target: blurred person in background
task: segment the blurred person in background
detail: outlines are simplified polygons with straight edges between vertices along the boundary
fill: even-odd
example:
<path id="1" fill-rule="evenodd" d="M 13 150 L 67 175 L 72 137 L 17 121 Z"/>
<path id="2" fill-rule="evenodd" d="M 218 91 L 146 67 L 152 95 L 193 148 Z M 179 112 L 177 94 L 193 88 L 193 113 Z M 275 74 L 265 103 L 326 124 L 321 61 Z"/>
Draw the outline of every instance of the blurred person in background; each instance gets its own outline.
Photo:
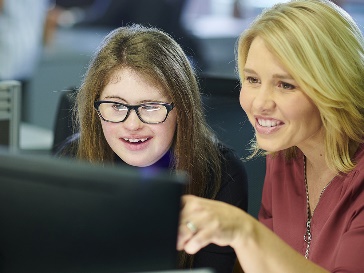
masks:
<path id="1" fill-rule="evenodd" d="M 53 23 L 61 27 L 97 27 L 105 28 L 110 30 L 135 23 L 158 28 L 172 36 L 181 46 L 195 67 L 203 70 L 206 65 L 200 46 L 189 31 L 185 27 L 182 21 L 182 17 L 189 0 L 88 0 L 55 0 L 54 8 L 51 12 Z"/>
<path id="2" fill-rule="evenodd" d="M 0 80 L 17 80 L 21 82 L 22 90 L 22 102 L 21 117 L 22 121 L 27 121 L 27 106 L 29 83 L 34 73 L 42 51 L 44 27 L 45 21 L 50 4 L 50 0 L 0 0 Z"/>

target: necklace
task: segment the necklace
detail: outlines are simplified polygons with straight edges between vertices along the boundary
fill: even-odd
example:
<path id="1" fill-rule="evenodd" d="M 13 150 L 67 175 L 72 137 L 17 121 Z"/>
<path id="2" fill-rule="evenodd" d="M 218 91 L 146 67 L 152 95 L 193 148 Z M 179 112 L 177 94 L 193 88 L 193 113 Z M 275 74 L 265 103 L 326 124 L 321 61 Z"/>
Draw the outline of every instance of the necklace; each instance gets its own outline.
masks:
<path id="1" fill-rule="evenodd" d="M 304 240 L 306 243 L 305 258 L 308 259 L 310 250 L 311 242 L 312 238 L 311 227 L 312 218 L 317 205 L 316 206 L 312 212 L 311 214 L 311 210 L 309 201 L 309 195 L 307 179 L 306 170 L 306 157 L 304 157 L 304 179 L 306 192 L 307 212 L 306 231 L 304 236 Z M 323 188 L 319 196 L 319 198 L 318 202 L 319 202 L 322 195 L 328 186 L 329 186 L 336 176 L 335 177 L 331 179 L 327 185 Z"/>

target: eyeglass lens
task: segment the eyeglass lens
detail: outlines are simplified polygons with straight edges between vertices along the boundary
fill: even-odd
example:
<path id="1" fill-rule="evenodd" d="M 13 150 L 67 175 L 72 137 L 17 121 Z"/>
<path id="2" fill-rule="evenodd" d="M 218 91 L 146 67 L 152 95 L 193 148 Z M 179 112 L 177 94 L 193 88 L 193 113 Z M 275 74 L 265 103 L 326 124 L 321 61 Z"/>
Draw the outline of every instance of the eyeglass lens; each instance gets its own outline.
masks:
<path id="1" fill-rule="evenodd" d="M 133 108 L 137 113 L 138 117 L 140 118 L 142 122 L 151 123 L 159 123 L 164 121 L 168 113 L 167 108 L 161 104 L 152 103 L 150 104 L 143 104 L 137 107 Z M 108 121 L 115 122 L 121 122 L 125 120 L 128 114 L 129 108 L 131 112 L 133 109 L 126 105 L 118 103 L 101 103 L 98 109 L 103 118 Z"/>

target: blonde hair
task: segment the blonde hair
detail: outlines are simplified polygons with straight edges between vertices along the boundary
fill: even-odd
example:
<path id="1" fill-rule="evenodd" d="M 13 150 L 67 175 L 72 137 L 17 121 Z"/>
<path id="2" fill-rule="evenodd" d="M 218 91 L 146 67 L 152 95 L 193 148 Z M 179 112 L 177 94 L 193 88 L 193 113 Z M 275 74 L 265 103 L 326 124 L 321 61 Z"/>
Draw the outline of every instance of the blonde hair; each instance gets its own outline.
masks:
<path id="1" fill-rule="evenodd" d="M 243 79 L 243 70 L 251 44 L 254 38 L 258 36 L 264 40 L 266 46 L 281 62 L 319 109 L 325 132 L 325 157 L 328 166 L 339 171 L 348 172 L 354 168 L 353 155 L 359 144 L 363 142 L 364 125 L 364 40 L 360 30 L 350 16 L 343 10 L 331 2 L 323 0 L 299 0 L 275 5 L 269 9 L 265 10 L 239 38 L 237 51 L 239 75 Z M 295 156 L 296 146 L 283 151 L 288 158 Z M 259 146 L 253 141 L 253 155 L 259 153 Z"/>

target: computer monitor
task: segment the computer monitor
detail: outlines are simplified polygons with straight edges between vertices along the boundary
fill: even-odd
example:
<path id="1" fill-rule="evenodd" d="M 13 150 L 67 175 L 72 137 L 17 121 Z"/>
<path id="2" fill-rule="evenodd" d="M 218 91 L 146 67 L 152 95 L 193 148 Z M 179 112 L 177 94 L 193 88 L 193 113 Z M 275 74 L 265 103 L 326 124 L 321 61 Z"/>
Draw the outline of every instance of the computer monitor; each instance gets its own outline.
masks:
<path id="1" fill-rule="evenodd" d="M 100 166 L 68 159 L 59 159 L 43 156 L 11 154 L 0 150 L 0 272 L 6 273 L 31 272 L 73 273 L 154 271 L 176 269 L 176 244 L 180 204 L 180 199 L 187 177 L 182 174 L 171 175 L 169 172 L 155 169 L 131 168 L 123 166 Z"/>

